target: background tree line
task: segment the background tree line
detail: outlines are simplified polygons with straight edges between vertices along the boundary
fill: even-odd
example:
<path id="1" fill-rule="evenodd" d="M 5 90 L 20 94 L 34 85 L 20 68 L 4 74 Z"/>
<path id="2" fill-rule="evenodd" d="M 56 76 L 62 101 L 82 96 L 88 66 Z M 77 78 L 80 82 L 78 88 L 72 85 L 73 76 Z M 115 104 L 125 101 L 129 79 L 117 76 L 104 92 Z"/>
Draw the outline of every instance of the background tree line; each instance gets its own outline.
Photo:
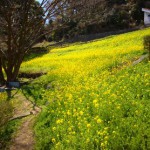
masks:
<path id="1" fill-rule="evenodd" d="M 74 2 L 70 0 L 66 6 L 62 6 L 59 10 L 59 13 L 55 15 L 54 19 L 49 20 L 47 27 L 53 29 L 52 33 L 48 35 L 48 39 L 57 41 L 63 39 L 71 38 L 77 35 L 81 35 L 92 34 L 110 31 L 114 30 L 130 28 L 143 24 L 143 12 L 141 11 L 142 7 L 146 7 L 150 8 L 150 2 L 141 0 L 92 0 L 94 1 L 86 0 L 81 0 Z"/>

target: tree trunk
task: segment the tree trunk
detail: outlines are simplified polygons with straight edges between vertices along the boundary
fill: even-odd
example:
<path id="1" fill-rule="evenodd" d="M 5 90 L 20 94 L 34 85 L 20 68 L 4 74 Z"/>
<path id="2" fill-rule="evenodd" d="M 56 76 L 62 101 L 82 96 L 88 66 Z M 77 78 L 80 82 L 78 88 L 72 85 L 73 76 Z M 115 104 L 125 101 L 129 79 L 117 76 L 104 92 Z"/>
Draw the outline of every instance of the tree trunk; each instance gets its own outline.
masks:
<path id="1" fill-rule="evenodd" d="M 16 64 L 12 66 L 10 66 L 9 71 L 8 69 L 6 75 L 7 73 L 7 82 L 13 82 L 17 80 L 17 75 L 18 77 L 20 67 L 23 60 L 23 56 L 21 55 L 17 57 L 19 57 L 19 60 L 16 59 L 18 58 L 14 58 L 18 61 L 14 63 Z"/>
<path id="2" fill-rule="evenodd" d="M 2 69 L 1 58 L 0 59 L 0 84 L 4 84 L 5 82 L 5 81 Z"/>
<path id="3" fill-rule="evenodd" d="M 14 80 L 13 79 L 13 75 L 12 71 L 9 70 L 8 69 L 6 74 L 7 76 L 7 82 L 13 82 Z"/>
<path id="4" fill-rule="evenodd" d="M 16 71 L 15 73 L 11 70 L 12 71 L 8 70 L 7 71 L 6 76 L 7 74 L 7 82 L 15 82 L 17 80 L 17 76 L 19 71 L 19 69 L 17 73 Z"/>

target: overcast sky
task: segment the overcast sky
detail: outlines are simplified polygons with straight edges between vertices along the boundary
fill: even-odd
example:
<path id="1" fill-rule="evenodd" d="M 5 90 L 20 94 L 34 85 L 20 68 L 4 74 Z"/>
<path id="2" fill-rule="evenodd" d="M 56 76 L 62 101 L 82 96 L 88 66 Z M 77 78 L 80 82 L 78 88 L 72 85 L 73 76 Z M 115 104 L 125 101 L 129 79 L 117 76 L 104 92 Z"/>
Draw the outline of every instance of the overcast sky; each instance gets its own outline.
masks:
<path id="1" fill-rule="evenodd" d="M 36 1 L 42 2 L 42 0 L 38 0 Z"/>

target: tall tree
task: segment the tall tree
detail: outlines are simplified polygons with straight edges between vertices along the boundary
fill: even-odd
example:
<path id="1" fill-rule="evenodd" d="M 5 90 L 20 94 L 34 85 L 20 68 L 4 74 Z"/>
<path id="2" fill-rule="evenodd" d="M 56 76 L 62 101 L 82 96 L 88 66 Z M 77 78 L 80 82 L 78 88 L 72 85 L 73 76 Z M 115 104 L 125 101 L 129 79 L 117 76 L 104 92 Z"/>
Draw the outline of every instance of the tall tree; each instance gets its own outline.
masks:
<path id="1" fill-rule="evenodd" d="M 68 0 L 64 8 L 64 5 L 63 8 L 60 8 L 60 12 L 58 15 L 57 13 L 54 22 L 53 20 L 54 27 L 61 24 L 59 23 L 62 23 L 62 29 L 59 28 L 59 30 L 55 30 L 55 34 L 60 36 L 61 39 L 62 35 L 70 35 L 66 37 L 70 37 L 76 34 L 80 34 L 85 30 L 88 25 L 94 25 L 92 24 L 103 22 L 104 20 L 108 15 L 106 12 L 107 1 L 105 0 L 74 0 Z M 105 11 L 105 15 L 103 15 L 104 13 Z M 67 10 L 66 8 L 67 6 Z M 110 13 L 110 10 L 109 11 Z"/>
<path id="2" fill-rule="evenodd" d="M 1 83 L 6 81 L 9 82 L 17 80 L 17 78 L 21 64 L 23 60 L 25 55 L 37 41 L 40 37 L 47 33 L 43 31 L 43 27 L 45 24 L 48 18 L 52 18 L 58 11 L 58 5 L 62 5 L 66 1 L 64 0 L 44 0 L 40 3 L 39 3 L 34 0 L 12 0 L 14 1 L 6 0 L 1 0 L 0 3 L 0 57 L 0 81 Z M 4 72 L 6 75 L 6 80 L 4 77 Z"/>
<path id="3" fill-rule="evenodd" d="M 55 20 L 53 20 L 54 27 L 60 24 L 60 19 L 64 26 L 65 23 L 65 29 L 63 28 L 55 31 L 53 35 L 57 35 L 56 37 L 62 38 L 63 36 L 67 37 L 71 37 L 80 34 L 88 34 L 97 33 L 115 30 L 132 27 L 134 27 L 142 22 L 143 18 L 143 14 L 141 10 L 144 4 L 143 0 L 91 0 L 68 0 L 68 4 L 67 7 L 71 9 L 65 9 L 59 13 L 59 15 L 55 17 Z M 145 7 L 148 7 L 148 2 L 147 2 Z"/>

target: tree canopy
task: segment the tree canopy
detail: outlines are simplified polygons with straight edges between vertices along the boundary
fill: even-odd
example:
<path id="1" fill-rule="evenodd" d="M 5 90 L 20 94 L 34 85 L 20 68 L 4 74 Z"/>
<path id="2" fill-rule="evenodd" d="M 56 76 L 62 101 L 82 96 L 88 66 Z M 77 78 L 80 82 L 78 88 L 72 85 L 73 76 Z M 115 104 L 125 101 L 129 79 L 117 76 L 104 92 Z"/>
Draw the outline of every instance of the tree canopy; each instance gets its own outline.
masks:
<path id="1" fill-rule="evenodd" d="M 34 0 L 15 0 L 11 1 L 7 0 L 1 0 L 0 3 L 0 24 L 1 28 L 0 33 L 0 82 L 5 82 L 4 73 L 5 72 L 7 78 L 6 81 L 8 82 L 17 80 L 17 77 L 20 67 L 25 55 L 38 40 L 39 38 L 45 34 L 46 34 L 43 30 L 43 28 L 48 18 L 52 18 L 58 11 L 58 5 L 62 6 L 61 5 L 65 2 L 61 0 L 42 0 L 41 4 Z"/>
<path id="2" fill-rule="evenodd" d="M 145 3 L 147 5 L 144 7 L 148 7 L 148 2 L 146 3 L 142 0 L 96 0 L 92 1 L 88 0 L 84 0 L 76 1 L 70 0 L 68 3 L 67 7 L 69 8 L 70 6 L 70 9 L 59 9 L 61 10 L 58 15 L 57 13 L 50 25 L 54 25 L 52 26 L 55 27 L 61 23 L 63 23 L 64 27 L 57 29 L 55 29 L 51 35 L 49 36 L 51 36 L 53 40 L 61 39 L 64 37 L 68 38 L 76 35 L 85 34 L 90 34 L 103 32 L 121 29 L 130 28 L 134 27 L 142 23 L 143 21 L 143 13 L 141 10 Z"/>

